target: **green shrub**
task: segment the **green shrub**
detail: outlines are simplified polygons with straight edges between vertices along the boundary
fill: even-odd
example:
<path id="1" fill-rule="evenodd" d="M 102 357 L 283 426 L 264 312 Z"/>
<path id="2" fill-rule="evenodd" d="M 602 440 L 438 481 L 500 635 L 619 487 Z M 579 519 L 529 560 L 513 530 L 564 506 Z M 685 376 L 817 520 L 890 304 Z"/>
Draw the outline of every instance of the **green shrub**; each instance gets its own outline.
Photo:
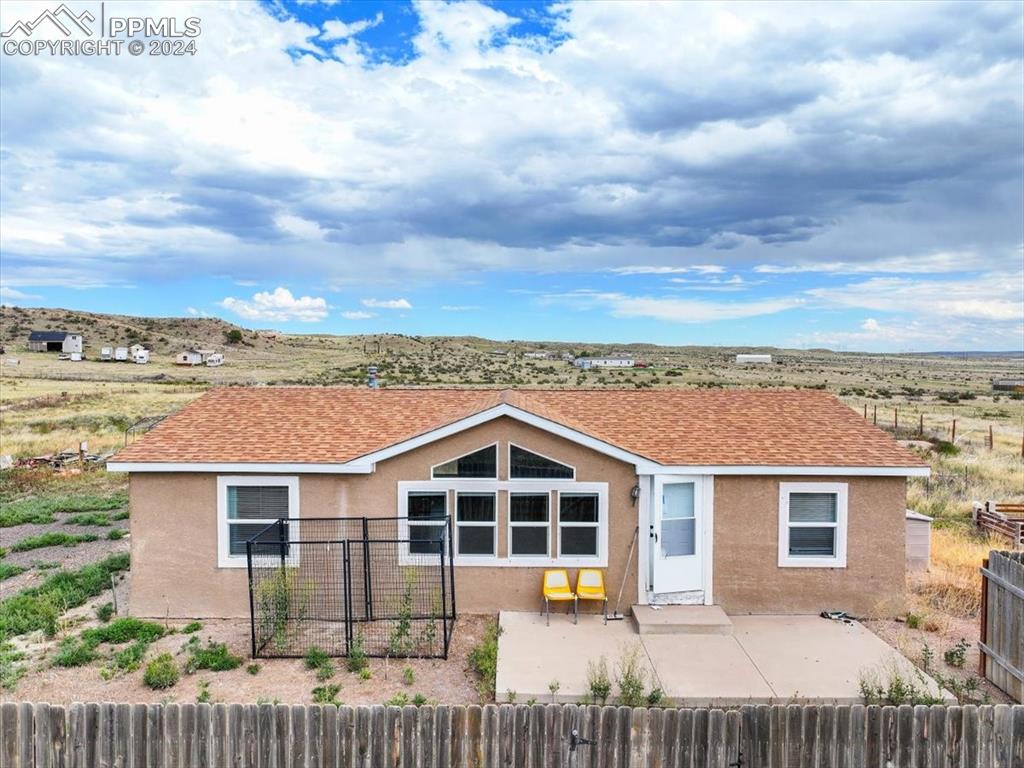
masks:
<path id="1" fill-rule="evenodd" d="M 920 629 L 923 624 L 924 618 L 921 614 L 911 613 L 906 614 L 906 624 L 909 629 Z"/>
<path id="2" fill-rule="evenodd" d="M 953 456 L 957 455 L 962 451 L 959 447 L 952 443 L 944 440 L 937 440 L 933 442 L 933 450 L 937 453 L 944 456 Z"/>
<path id="3" fill-rule="evenodd" d="M 15 576 L 27 570 L 27 567 L 5 563 L 0 563 L 0 581 L 2 581 Z"/>
<path id="4" fill-rule="evenodd" d="M 99 621 L 106 623 L 110 621 L 114 613 L 114 608 L 113 603 L 107 602 L 100 605 L 95 608 L 95 613 Z"/>
<path id="5" fill-rule="evenodd" d="M 369 666 L 365 666 L 359 670 L 359 675 L 360 679 L 364 681 L 372 679 L 372 673 Z"/>
<path id="6" fill-rule="evenodd" d="M 197 642 L 192 649 L 191 654 L 185 666 L 186 672 L 191 674 L 200 669 L 207 669 L 213 671 L 225 671 L 232 670 L 240 666 L 243 662 L 242 657 L 231 654 L 224 643 L 216 643 L 209 641 L 206 648 L 199 647 Z"/>
<path id="7" fill-rule="evenodd" d="M 368 660 L 365 652 L 363 635 L 361 631 L 357 631 L 351 645 L 349 653 L 346 660 L 346 666 L 349 671 L 354 673 L 361 672 L 368 667 Z"/>
<path id="8" fill-rule="evenodd" d="M 43 583 L 0 601 L 0 641 L 32 631 L 40 630 L 50 636 L 56 633 L 56 619 L 65 611 L 78 606 L 109 588 L 111 575 L 128 569 L 130 561 L 128 553 L 119 553 L 96 563 L 88 565 L 74 571 L 60 571 L 48 577 Z"/>
<path id="9" fill-rule="evenodd" d="M 596 662 L 588 661 L 586 674 L 587 688 L 587 694 L 590 701 L 601 706 L 605 706 L 612 689 L 612 683 L 606 658 L 602 655 Z"/>
<path id="10" fill-rule="evenodd" d="M 30 523 L 41 524 L 53 522 L 55 513 L 70 513 L 104 511 L 124 507 L 127 503 L 127 494 L 119 493 L 112 496 L 100 496 L 89 494 L 80 494 L 75 496 L 40 498 L 29 498 L 0 505 L 0 527 L 11 527 Z"/>
<path id="11" fill-rule="evenodd" d="M 122 539 L 126 536 L 126 532 L 122 529 L 115 528 L 107 532 L 106 539 L 114 541 Z"/>
<path id="12" fill-rule="evenodd" d="M 261 665 L 257 663 L 252 663 L 246 666 L 246 670 L 249 674 L 254 676 L 258 674 L 261 669 Z"/>
<path id="13" fill-rule="evenodd" d="M 411 703 L 415 706 L 420 707 L 426 705 L 428 701 L 427 697 L 421 693 L 416 693 L 412 698 Z"/>
<path id="14" fill-rule="evenodd" d="M 623 651 L 616 665 L 616 683 L 618 690 L 617 700 L 619 705 L 633 707 L 643 706 L 645 700 L 644 691 L 646 683 L 646 670 L 642 663 L 642 652 L 638 644 L 633 644 Z"/>
<path id="15" fill-rule="evenodd" d="M 87 513 L 79 513 L 68 516 L 64 521 L 64 525 L 91 526 L 109 526 L 112 522 L 107 514 L 99 512 L 91 512 Z"/>
<path id="16" fill-rule="evenodd" d="M 101 643 L 120 644 L 135 641 L 141 641 L 148 644 L 164 636 L 165 630 L 161 624 L 132 617 L 122 617 L 112 621 L 104 626 L 85 630 L 81 634 L 82 640 L 95 646 Z"/>
<path id="17" fill-rule="evenodd" d="M 962 637 L 952 648 L 948 649 L 944 652 L 944 661 L 950 666 L 957 668 L 964 668 L 966 661 L 966 654 L 971 645 Z"/>
<path id="18" fill-rule="evenodd" d="M 330 659 L 326 651 L 314 645 L 309 647 L 304 658 L 304 662 L 307 669 L 313 670 L 318 668 L 329 662 Z"/>
<path id="19" fill-rule="evenodd" d="M 321 681 L 325 681 L 331 678 L 335 675 L 335 667 L 330 661 L 326 661 L 317 668 L 316 673 L 317 679 Z"/>
<path id="20" fill-rule="evenodd" d="M 917 682 L 894 668 L 888 672 L 887 676 L 880 679 L 876 676 L 860 676 L 859 685 L 861 694 L 866 705 L 887 705 L 898 706 L 904 704 L 916 705 L 921 704 L 928 705 L 941 703 L 941 699 L 927 693 L 924 680 L 920 672 L 914 669 Z"/>
<path id="21" fill-rule="evenodd" d="M 197 703 L 209 703 L 211 700 L 211 696 L 209 689 L 210 682 L 205 680 L 199 681 L 198 686 L 199 691 L 196 700 Z"/>
<path id="22" fill-rule="evenodd" d="M 132 643 L 125 648 L 114 653 L 108 668 L 113 672 L 120 672 L 125 673 L 134 671 L 140 667 L 149 643 L 140 640 Z"/>
<path id="23" fill-rule="evenodd" d="M 664 691 L 659 687 L 655 687 L 647 694 L 646 703 L 647 707 L 654 707 L 661 706 L 665 699 Z"/>
<path id="24" fill-rule="evenodd" d="M 341 689 L 340 685 L 334 684 L 327 684 L 329 685 L 319 686 L 312 690 L 313 699 L 314 703 L 321 704 L 330 704 L 340 706 L 341 702 L 337 700 L 337 696 Z"/>
<path id="25" fill-rule="evenodd" d="M 64 639 L 52 661 L 53 665 L 61 667 L 79 667 L 90 663 L 98 657 L 93 647 L 74 637 Z"/>
<path id="26" fill-rule="evenodd" d="M 165 652 L 161 654 L 147 664 L 144 672 L 143 681 L 145 685 L 153 689 L 166 689 L 175 685 L 181 676 L 171 654 Z"/>
<path id="27" fill-rule="evenodd" d="M 53 531 L 33 536 L 27 537 L 16 542 L 10 547 L 13 552 L 23 552 L 45 547 L 58 546 L 74 547 L 83 542 L 90 542 L 98 540 L 98 536 L 94 534 L 69 534 L 57 531 Z"/>
<path id="28" fill-rule="evenodd" d="M 415 680 L 415 673 L 412 668 L 407 666 L 403 670 L 403 681 L 405 685 L 410 686 L 414 684 Z"/>
<path id="29" fill-rule="evenodd" d="M 470 664 L 479 677 L 478 689 L 482 699 L 491 699 L 495 693 L 495 687 L 498 641 L 501 631 L 497 621 L 492 621 L 486 626 L 481 642 L 472 649 L 468 658 Z"/>
<path id="30" fill-rule="evenodd" d="M 117 511 L 111 514 L 110 519 L 113 521 L 120 521 L 124 520 L 129 519 L 129 511 L 126 509 Z"/>
<path id="31" fill-rule="evenodd" d="M 25 658 L 25 653 L 17 650 L 9 643 L 0 643 L 0 689 L 12 691 L 16 686 L 18 681 L 24 674 L 26 670 L 26 665 L 22 663 Z"/>
<path id="32" fill-rule="evenodd" d="M 201 630 L 203 626 L 201 622 L 197 621 L 192 621 L 184 626 L 181 631 L 185 634 L 192 634 L 197 632 Z"/>
<path id="33" fill-rule="evenodd" d="M 401 691 L 383 703 L 387 706 L 392 706 L 403 707 L 409 704 L 409 698 L 407 694 Z"/>

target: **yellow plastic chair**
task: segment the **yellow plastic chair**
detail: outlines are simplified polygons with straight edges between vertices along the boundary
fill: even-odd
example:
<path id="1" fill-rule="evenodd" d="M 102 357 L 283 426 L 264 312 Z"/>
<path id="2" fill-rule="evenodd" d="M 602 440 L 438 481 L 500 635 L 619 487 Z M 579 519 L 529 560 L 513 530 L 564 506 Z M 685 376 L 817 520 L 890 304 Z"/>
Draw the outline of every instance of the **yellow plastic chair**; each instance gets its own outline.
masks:
<path id="1" fill-rule="evenodd" d="M 543 577 L 543 588 L 544 610 L 546 617 L 546 625 L 550 625 L 550 603 L 572 601 L 574 613 L 574 623 L 578 623 L 578 604 L 576 594 L 572 592 L 567 570 L 563 569 L 545 570 Z"/>
<path id="2" fill-rule="evenodd" d="M 577 578 L 576 593 L 578 600 L 602 601 L 603 607 L 604 623 L 607 624 L 607 610 L 608 600 L 603 577 L 603 572 L 598 569 L 584 569 L 579 570 Z"/>

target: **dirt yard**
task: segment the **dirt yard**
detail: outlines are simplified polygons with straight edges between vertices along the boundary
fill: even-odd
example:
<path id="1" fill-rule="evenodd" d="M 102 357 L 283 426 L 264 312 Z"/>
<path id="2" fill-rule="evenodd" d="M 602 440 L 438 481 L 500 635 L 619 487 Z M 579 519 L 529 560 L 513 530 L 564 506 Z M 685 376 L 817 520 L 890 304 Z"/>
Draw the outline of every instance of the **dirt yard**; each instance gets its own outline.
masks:
<path id="1" fill-rule="evenodd" d="M 28 647 L 32 662 L 13 692 L 4 695 L 18 700 L 62 704 L 78 701 L 157 702 L 196 702 L 205 687 L 209 701 L 231 703 L 277 702 L 284 703 L 313 703 L 313 688 L 326 685 L 340 685 L 336 701 L 347 704 L 378 704 L 404 693 L 410 701 L 419 693 L 432 703 L 464 703 L 478 701 L 477 678 L 466 662 L 470 650 L 479 642 L 490 616 L 461 616 L 456 624 L 448 659 L 369 659 L 370 679 L 345 671 L 345 659 L 334 659 L 335 675 L 327 680 L 318 680 L 315 671 L 306 668 L 303 659 L 257 659 L 258 671 L 251 673 L 249 621 L 245 620 L 206 620 L 197 635 L 204 646 L 210 641 L 226 644 L 230 651 L 244 659 L 243 665 L 231 671 L 183 673 L 179 682 L 167 690 L 152 690 L 143 684 L 143 669 L 105 679 L 100 675 L 106 660 L 102 658 L 83 667 L 65 668 L 50 665 L 59 640 Z M 146 660 L 168 651 L 182 667 L 191 635 L 180 632 L 185 622 L 170 622 L 175 632 L 155 641 L 146 652 Z M 99 624 L 91 618 L 75 627 L 74 632 Z M 83 606 L 74 613 L 81 617 L 91 616 L 91 606 Z M 412 670 L 412 683 L 405 682 L 407 667 Z M 109 593 L 91 605 L 110 598 Z"/>

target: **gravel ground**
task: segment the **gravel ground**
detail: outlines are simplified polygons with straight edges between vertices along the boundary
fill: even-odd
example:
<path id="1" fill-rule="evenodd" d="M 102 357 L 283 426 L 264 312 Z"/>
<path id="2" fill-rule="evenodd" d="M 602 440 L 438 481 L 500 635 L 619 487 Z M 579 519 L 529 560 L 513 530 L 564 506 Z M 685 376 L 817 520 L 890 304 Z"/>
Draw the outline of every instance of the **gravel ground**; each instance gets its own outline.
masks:
<path id="1" fill-rule="evenodd" d="M 204 646 L 208 640 L 226 643 L 231 651 L 246 660 L 238 669 L 224 672 L 200 671 L 191 675 L 183 674 L 177 685 L 167 690 L 153 691 L 142 683 L 142 669 L 105 681 L 99 676 L 104 661 L 99 660 L 85 667 L 67 669 L 50 666 L 50 659 L 58 641 L 40 642 L 28 647 L 34 657 L 29 670 L 7 697 L 27 701 L 63 704 L 79 701 L 156 702 L 195 702 L 202 682 L 208 682 L 211 701 L 231 703 L 251 703 L 259 701 L 277 701 L 283 703 L 313 703 L 312 688 L 326 684 L 317 680 L 315 672 L 306 669 L 301 659 L 259 659 L 260 670 L 256 675 L 248 673 L 250 636 L 248 620 L 206 620 L 198 635 Z M 480 641 L 489 616 L 463 616 L 457 620 L 448 659 L 369 660 L 372 678 L 365 681 L 344 669 L 344 659 L 335 659 L 336 675 L 326 683 L 341 685 L 337 699 L 346 704 L 379 704 L 399 693 L 404 693 L 411 699 L 417 692 L 438 703 L 464 703 L 477 701 L 476 677 L 466 662 L 469 651 Z M 186 657 L 182 649 L 190 636 L 178 632 L 153 643 L 147 653 L 147 660 L 164 651 L 174 654 L 181 667 Z M 72 613 L 90 618 L 94 604 L 110 600 L 108 594 Z M 407 666 L 414 670 L 414 683 L 408 686 L 403 683 L 403 669 Z M 87 618 L 74 631 L 96 624 L 95 620 Z M 185 622 L 171 622 L 170 627 L 181 630 Z"/>
<path id="2" fill-rule="evenodd" d="M 34 586 L 53 573 L 56 569 L 36 569 L 36 563 L 57 563 L 65 569 L 75 569 L 101 560 L 114 553 L 129 551 L 129 536 L 113 541 L 105 538 L 110 531 L 116 528 L 128 531 L 128 520 L 112 521 L 111 526 L 85 526 L 65 524 L 68 513 L 56 513 L 54 523 L 14 526 L 0 529 L 0 546 L 9 548 L 15 543 L 28 537 L 54 531 L 70 534 L 95 534 L 100 538 L 96 541 L 80 543 L 72 547 L 63 546 L 45 547 L 23 552 L 9 552 L 3 559 L 4 563 L 26 567 L 31 569 L 0 583 L 0 596 L 6 597 L 26 588 Z M 106 511 L 109 516 L 121 510 Z"/>
<path id="3" fill-rule="evenodd" d="M 920 665 L 923 648 L 927 645 L 934 653 L 933 665 L 945 676 L 952 676 L 960 680 L 978 676 L 979 652 L 977 646 L 979 627 L 977 619 L 967 619 L 944 616 L 936 631 L 927 631 L 923 629 L 910 629 L 905 622 L 893 620 L 862 620 L 865 626 L 908 658 Z M 960 669 L 948 666 L 943 660 L 943 653 L 954 646 L 962 637 L 971 644 L 966 654 L 966 664 Z M 981 677 L 978 698 L 988 697 L 992 703 L 1013 703 L 1007 695 Z"/>

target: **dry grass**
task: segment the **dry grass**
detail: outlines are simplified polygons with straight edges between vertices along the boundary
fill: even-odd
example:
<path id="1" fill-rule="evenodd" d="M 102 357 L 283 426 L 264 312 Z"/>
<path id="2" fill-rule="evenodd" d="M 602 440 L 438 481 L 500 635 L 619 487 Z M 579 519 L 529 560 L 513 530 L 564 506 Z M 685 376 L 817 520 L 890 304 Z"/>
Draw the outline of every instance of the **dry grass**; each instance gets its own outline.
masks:
<path id="1" fill-rule="evenodd" d="M 992 549 L 1006 549 L 1007 541 L 1001 537 L 991 536 L 980 536 L 962 529 L 933 529 L 931 564 L 929 571 L 916 579 L 911 588 L 923 607 L 935 612 L 966 618 L 976 617 L 980 608 L 981 577 L 979 571 L 983 561 Z M 933 615 L 925 619 L 938 620 Z"/>

